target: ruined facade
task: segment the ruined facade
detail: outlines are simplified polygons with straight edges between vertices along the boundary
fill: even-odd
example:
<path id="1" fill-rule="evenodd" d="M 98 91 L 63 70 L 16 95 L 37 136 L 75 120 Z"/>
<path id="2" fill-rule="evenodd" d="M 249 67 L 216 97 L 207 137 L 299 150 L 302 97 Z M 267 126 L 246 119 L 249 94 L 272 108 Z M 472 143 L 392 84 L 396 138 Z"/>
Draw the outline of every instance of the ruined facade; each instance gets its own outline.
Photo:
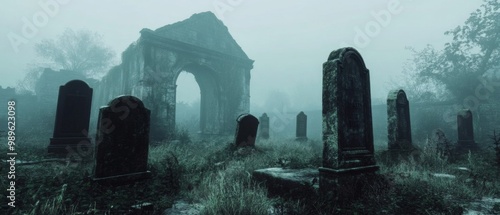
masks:
<path id="1" fill-rule="evenodd" d="M 183 71 L 192 73 L 199 86 L 201 95 L 200 120 L 200 131 L 204 134 L 229 134 L 235 131 L 234 122 L 238 115 L 249 112 L 250 86 L 250 71 L 253 67 L 253 60 L 249 59 L 229 33 L 227 28 L 211 11 L 192 15 L 189 19 L 159 28 L 155 30 L 142 29 L 140 38 L 123 52 L 121 65 L 114 67 L 102 80 L 100 85 L 96 90 L 94 104 L 98 106 L 104 105 L 113 98 L 120 95 L 132 95 L 140 98 L 151 111 L 151 132 L 154 137 L 155 133 L 170 136 L 175 130 L 176 88 L 176 81 L 179 74 Z"/>

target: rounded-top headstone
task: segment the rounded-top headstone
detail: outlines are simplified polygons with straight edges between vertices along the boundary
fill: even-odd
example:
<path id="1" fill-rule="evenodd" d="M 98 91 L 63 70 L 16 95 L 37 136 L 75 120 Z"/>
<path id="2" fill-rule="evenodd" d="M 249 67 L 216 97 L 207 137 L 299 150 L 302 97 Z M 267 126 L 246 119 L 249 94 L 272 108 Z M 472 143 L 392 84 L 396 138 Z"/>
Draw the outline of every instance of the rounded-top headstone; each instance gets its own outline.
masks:
<path id="1" fill-rule="evenodd" d="M 238 146 L 254 146 L 255 144 L 255 139 L 257 135 L 258 126 L 259 124 L 259 120 L 254 116 L 250 114 L 241 114 L 237 119 L 237 126 L 235 138 L 235 144 Z"/>

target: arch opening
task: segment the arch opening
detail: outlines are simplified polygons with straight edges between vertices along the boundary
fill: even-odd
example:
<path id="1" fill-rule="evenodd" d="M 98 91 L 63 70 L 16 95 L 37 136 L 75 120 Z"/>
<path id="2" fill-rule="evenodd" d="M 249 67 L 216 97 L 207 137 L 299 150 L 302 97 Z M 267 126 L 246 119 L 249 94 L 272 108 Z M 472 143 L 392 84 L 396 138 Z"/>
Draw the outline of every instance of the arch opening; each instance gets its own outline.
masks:
<path id="1" fill-rule="evenodd" d="M 175 81 L 177 87 L 176 106 L 176 124 L 180 126 L 185 125 L 189 132 L 204 134 L 218 134 L 220 131 L 220 110 L 221 112 L 220 88 L 216 80 L 215 73 L 212 69 L 195 64 L 188 64 L 181 69 L 177 74 Z M 191 100 L 190 104 L 186 100 Z M 185 96 L 185 98 L 179 98 Z"/>
<path id="2" fill-rule="evenodd" d="M 176 92 L 176 115 L 175 120 L 178 131 L 182 131 L 184 130 L 190 133 L 200 133 L 200 98 L 201 100 L 200 92 L 200 88 L 193 74 L 184 70 L 178 75 L 176 82 L 177 87 Z"/>

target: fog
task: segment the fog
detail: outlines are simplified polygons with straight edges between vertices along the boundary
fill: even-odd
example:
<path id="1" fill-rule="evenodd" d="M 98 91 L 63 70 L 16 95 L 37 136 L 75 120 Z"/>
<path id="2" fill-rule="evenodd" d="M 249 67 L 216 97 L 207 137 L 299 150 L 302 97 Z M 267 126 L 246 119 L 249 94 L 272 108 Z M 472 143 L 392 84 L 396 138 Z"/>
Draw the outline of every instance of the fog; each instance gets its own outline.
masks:
<path id="1" fill-rule="evenodd" d="M 482 1 L 460 1 L 444 0 L 439 2 L 428 0 L 417 1 L 403 0 L 347 1 L 319 0 L 312 2 L 279 0 L 270 2 L 263 0 L 164 1 L 158 0 L 142 2 L 129 0 L 123 1 L 69 1 L 41 0 L 39 1 L 4 1 L 0 14 L 0 34 L 3 35 L 1 43 L 0 85 L 14 87 L 17 81 L 23 78 L 28 64 L 41 61 L 35 58 L 34 44 L 44 39 L 54 39 L 66 28 L 91 30 L 102 34 L 104 42 L 116 52 L 115 65 L 120 63 L 119 56 L 126 47 L 140 37 L 139 31 L 144 28 L 154 29 L 189 18 L 192 14 L 211 10 L 228 28 L 232 36 L 251 59 L 255 60 L 254 67 L 251 71 L 251 109 L 264 107 L 272 95 L 282 95 L 289 99 L 290 110 L 321 110 L 322 65 L 331 51 L 344 46 L 356 47 L 362 55 L 371 74 L 371 84 L 372 102 L 384 102 L 388 91 L 392 87 L 387 83 L 400 75 L 405 61 L 411 57 L 405 46 L 423 48 L 427 43 L 439 48 L 451 40 L 443 33 L 463 23 L 472 11 L 478 8 Z M 179 90 L 177 96 L 178 101 L 190 103 L 199 99 L 199 90 L 192 75 L 183 74 L 177 83 Z M 34 32 L 22 32 L 27 22 L 37 24 Z M 46 2 L 57 3 L 47 10 Z M 13 37 L 22 38 L 21 42 L 13 42 Z"/>

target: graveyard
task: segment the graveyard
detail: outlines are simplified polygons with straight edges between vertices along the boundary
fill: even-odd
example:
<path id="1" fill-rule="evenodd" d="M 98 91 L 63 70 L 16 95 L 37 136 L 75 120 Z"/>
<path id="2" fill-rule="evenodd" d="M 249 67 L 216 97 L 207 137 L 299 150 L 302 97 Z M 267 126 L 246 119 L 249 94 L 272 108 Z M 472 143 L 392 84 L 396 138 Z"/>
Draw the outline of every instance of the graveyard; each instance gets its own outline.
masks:
<path id="1" fill-rule="evenodd" d="M 434 135 L 419 143 L 412 138 L 409 102 L 403 89 L 389 91 L 387 99 L 387 146 L 374 144 L 369 82 L 369 72 L 359 52 L 352 48 L 340 48 L 332 52 L 323 66 L 323 141 L 307 138 L 307 116 L 303 111 L 296 115 L 296 137 L 283 138 L 270 136 L 270 117 L 265 113 L 258 118 L 250 114 L 242 114 L 236 118 L 234 135 L 198 136 L 180 130 L 172 140 L 154 140 L 150 138 L 150 111 L 139 98 L 132 96 L 121 96 L 109 101 L 108 105 L 100 108 L 94 142 L 88 134 L 92 89 L 83 81 L 73 80 L 60 87 L 53 136 L 49 141 L 36 135 L 18 137 L 15 141 L 27 143 L 17 147 L 24 152 L 21 160 L 9 160 L 8 156 L 3 158 L 20 173 L 16 175 L 16 210 L 4 207 L 7 212 L 23 214 L 357 214 L 408 214 L 466 214 L 470 211 L 489 213 L 500 212 L 496 197 L 500 194 L 498 153 L 500 145 L 500 136 L 492 136 L 491 142 L 496 148 L 481 147 L 474 139 L 473 115 L 469 109 L 457 112 L 458 142 L 452 143 L 441 129 L 433 130 Z M 2 178 L 2 185 L 10 184 L 6 178 Z M 42 148 L 43 142 L 50 143 Z"/>
<path id="2" fill-rule="evenodd" d="M 381 64 L 388 68 L 392 66 L 377 62 L 367 49 L 358 46 L 321 44 L 329 49 L 309 71 L 301 73 L 305 81 L 310 76 L 320 77 L 320 84 L 301 84 L 307 88 L 317 87 L 320 91 L 308 91 L 290 98 L 298 99 L 290 109 L 287 95 L 264 90 L 270 86 L 250 81 L 256 76 L 271 73 L 274 67 L 264 69 L 257 59 L 261 57 L 248 54 L 256 48 L 238 43 L 220 14 L 211 11 L 195 13 L 183 20 L 158 27 L 137 29 L 136 36 L 121 53 L 120 60 L 109 65 L 98 79 L 87 75 L 83 64 L 96 65 L 88 59 L 77 69 L 41 67 L 36 75 L 25 80 L 33 89 L 0 88 L 0 102 L 7 104 L 7 110 L 0 113 L 0 120 L 8 125 L 0 127 L 0 173 L 0 185 L 6 195 L 1 201 L 0 214 L 53 214 L 88 215 L 92 214 L 163 215 L 321 215 L 344 214 L 500 214 L 500 98 L 497 90 L 500 85 L 498 38 L 491 35 L 499 29 L 490 22 L 476 20 L 499 18 L 500 3 L 492 0 L 483 0 L 484 15 L 478 8 L 463 25 L 445 33 L 453 35 L 453 42 L 445 44 L 442 51 L 426 48 L 419 52 L 415 50 L 411 69 L 422 72 L 404 81 L 388 84 L 386 89 L 380 89 Z M 190 88 L 199 98 L 196 102 L 184 103 L 180 78 L 189 72 L 198 88 Z M 253 104 L 255 87 L 271 95 L 264 106 Z M 279 78 L 268 76 L 273 86 L 284 87 L 292 76 L 287 73 Z M 318 97 L 318 104 L 307 104 L 307 97 Z M 94 46 L 90 38 L 78 50 Z M 383 99 L 373 96 L 381 91 L 384 95 Z M 292 65 L 301 60 L 286 59 Z M 473 48 L 467 39 L 480 45 Z M 99 59 L 108 58 L 104 51 Z M 479 28 L 470 22 L 489 28 Z M 57 57 L 67 52 L 56 52 Z M 473 74 L 460 76 L 465 71 Z"/>

